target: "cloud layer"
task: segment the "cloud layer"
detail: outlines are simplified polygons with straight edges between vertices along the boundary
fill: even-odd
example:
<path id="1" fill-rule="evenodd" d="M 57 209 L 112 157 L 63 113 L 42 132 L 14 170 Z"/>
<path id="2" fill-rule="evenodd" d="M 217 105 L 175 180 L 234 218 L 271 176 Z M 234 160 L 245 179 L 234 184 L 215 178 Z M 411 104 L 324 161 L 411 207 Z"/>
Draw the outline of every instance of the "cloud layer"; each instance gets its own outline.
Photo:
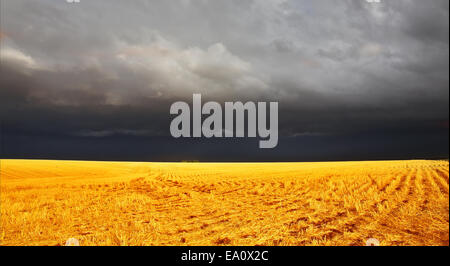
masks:
<path id="1" fill-rule="evenodd" d="M 349 135 L 361 132 L 412 132 L 434 133 L 448 130 L 449 104 L 449 2 L 445 0 L 420 1 L 416 0 L 382 1 L 376 5 L 363 0 L 302 0 L 296 1 L 278 0 L 258 1 L 254 0 L 210 1 L 206 0 L 152 1 L 82 1 L 78 4 L 47 0 L 35 1 L 7 0 L 1 2 L 1 50 L 0 117 L 5 131 L 9 134 L 99 138 L 109 136 L 168 136 L 170 123 L 169 108 L 171 103 L 180 100 L 190 101 L 193 93 L 201 93 L 205 100 L 226 101 L 279 101 L 280 135 L 284 137 Z"/>

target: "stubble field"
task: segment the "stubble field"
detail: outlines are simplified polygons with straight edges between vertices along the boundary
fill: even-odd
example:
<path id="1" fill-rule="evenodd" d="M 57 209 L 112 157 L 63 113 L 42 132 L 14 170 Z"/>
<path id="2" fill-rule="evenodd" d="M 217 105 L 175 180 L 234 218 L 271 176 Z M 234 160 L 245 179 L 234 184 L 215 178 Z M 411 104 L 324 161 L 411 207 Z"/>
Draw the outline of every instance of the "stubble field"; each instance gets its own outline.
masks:
<path id="1" fill-rule="evenodd" d="M 95 162 L 18 160 L 1 160 L 0 173 L 1 203 L 1 226 L 0 245 L 63 245 L 68 238 L 77 238 L 81 245 L 365 245 L 367 238 L 377 238 L 381 245 L 449 245 L 449 161 L 388 161 L 366 162 L 280 163 L 163 163 Z"/>

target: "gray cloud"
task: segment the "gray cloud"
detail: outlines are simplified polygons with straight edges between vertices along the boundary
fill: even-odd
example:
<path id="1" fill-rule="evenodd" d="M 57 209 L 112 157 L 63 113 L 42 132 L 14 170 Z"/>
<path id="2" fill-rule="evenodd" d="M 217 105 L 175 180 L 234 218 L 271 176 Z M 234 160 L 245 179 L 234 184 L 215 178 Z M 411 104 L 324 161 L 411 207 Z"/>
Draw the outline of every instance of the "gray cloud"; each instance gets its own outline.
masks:
<path id="1" fill-rule="evenodd" d="M 363 0 L 288 1 L 284 0 L 254 1 L 187 1 L 83 1 L 79 4 L 68 4 L 64 1 L 42 1 L 6 0 L 1 3 L 1 45 L 0 119 L 11 128 L 22 132 L 99 137 L 117 134 L 132 135 L 168 135 L 169 105 L 176 100 L 188 100 L 194 92 L 201 92 L 205 99 L 218 100 L 280 101 L 280 129 L 283 136 L 298 136 L 304 134 L 338 134 L 368 130 L 423 128 L 433 128 L 448 120 L 449 80 L 449 5 L 447 0 L 422 1 L 418 0 L 383 1 L 379 4 L 370 4 Z"/>

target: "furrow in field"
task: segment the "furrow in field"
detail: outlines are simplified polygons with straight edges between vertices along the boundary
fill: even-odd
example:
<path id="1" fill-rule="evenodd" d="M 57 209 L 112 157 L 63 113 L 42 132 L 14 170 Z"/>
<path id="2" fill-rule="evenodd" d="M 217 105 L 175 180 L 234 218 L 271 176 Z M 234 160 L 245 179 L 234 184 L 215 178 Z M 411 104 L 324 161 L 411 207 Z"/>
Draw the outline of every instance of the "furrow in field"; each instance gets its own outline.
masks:
<path id="1" fill-rule="evenodd" d="M 372 187 L 375 185 L 376 185 L 376 183 L 369 175 L 364 183 L 361 183 L 360 186 L 353 190 L 353 192 L 357 193 L 366 192 Z"/>
<path id="2" fill-rule="evenodd" d="M 384 192 L 389 195 L 397 191 L 398 191 L 398 189 L 405 178 L 405 174 L 403 174 L 403 170 L 402 172 L 399 172 L 393 175 L 393 178 L 392 178 L 390 183 L 386 186 L 384 190 L 383 190 L 380 192 Z"/>
<path id="3" fill-rule="evenodd" d="M 418 173 L 418 179 L 416 179 L 416 186 L 418 189 L 419 193 L 417 200 L 421 201 L 420 202 L 420 206 L 419 207 L 421 211 L 424 211 L 428 209 L 429 201 L 429 196 L 432 191 L 430 182 L 429 181 L 430 175 L 430 171 L 429 170 L 425 170 Z"/>
<path id="4" fill-rule="evenodd" d="M 438 188 L 441 194 L 449 194 L 449 184 L 445 182 L 437 172 L 433 170 L 431 174 L 431 178 L 433 183 L 434 183 L 434 186 Z"/>
<path id="5" fill-rule="evenodd" d="M 447 168 L 439 168 L 441 169 L 436 169 L 437 174 L 443 179 L 443 181 L 447 183 L 448 186 L 449 182 L 449 169 Z"/>
<path id="6" fill-rule="evenodd" d="M 431 185 L 432 190 L 437 194 L 435 195 L 440 195 L 444 194 L 444 189 L 440 186 L 431 170 L 429 176 L 428 174 L 428 179 Z"/>
<path id="7" fill-rule="evenodd" d="M 400 208 L 407 205 L 411 201 L 409 200 L 414 200 L 413 195 L 414 189 L 410 187 L 415 185 L 414 181 L 418 171 L 414 168 L 410 168 L 407 174 L 402 176 L 400 183 L 396 188 L 397 194 L 390 198 L 390 202 L 391 206 L 389 211 L 387 213 L 388 216 L 394 215 Z"/>
<path id="8" fill-rule="evenodd" d="M 419 175 L 419 170 L 416 169 L 415 174 L 414 172 L 411 176 L 410 174 L 410 178 L 407 183 L 408 191 L 407 196 L 410 198 L 412 198 L 415 194 L 417 191 L 417 189 L 415 185 L 416 184 L 415 181 L 416 180 L 418 173 Z"/>
<path id="9" fill-rule="evenodd" d="M 412 171 L 410 168 L 407 173 L 402 175 L 400 179 L 400 180 L 395 188 L 395 191 L 401 191 L 405 188 L 405 184 L 407 181 L 408 178 L 409 180 L 411 173 L 412 175 Z"/>

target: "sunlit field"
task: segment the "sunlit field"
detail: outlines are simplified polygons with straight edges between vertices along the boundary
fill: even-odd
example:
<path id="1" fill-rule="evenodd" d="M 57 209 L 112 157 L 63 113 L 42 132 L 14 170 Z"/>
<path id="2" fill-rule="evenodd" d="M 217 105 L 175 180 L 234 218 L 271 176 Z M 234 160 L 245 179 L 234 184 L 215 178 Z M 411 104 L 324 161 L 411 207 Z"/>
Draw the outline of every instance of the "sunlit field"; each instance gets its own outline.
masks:
<path id="1" fill-rule="evenodd" d="M 95 162 L 18 160 L 1 160 L 0 184 L 1 188 L 1 245 L 64 245 L 68 238 L 77 238 L 81 245 L 306 245 L 365 245 L 368 238 L 377 238 L 381 245 L 449 245 L 449 161 L 395 161 L 361 162 L 287 163 L 163 163 Z"/>

